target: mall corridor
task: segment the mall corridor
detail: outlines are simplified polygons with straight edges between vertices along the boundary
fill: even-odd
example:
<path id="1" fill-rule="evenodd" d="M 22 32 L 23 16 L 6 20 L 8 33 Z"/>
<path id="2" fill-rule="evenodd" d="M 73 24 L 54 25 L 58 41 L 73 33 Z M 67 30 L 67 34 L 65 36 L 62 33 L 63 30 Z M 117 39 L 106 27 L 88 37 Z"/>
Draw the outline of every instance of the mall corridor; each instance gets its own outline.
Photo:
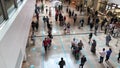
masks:
<path id="1" fill-rule="evenodd" d="M 70 5 L 69 8 L 72 12 L 74 9 L 74 13 L 77 14 L 77 20 L 75 24 L 74 25 L 73 17 L 69 17 L 68 13 L 66 11 L 67 6 L 65 2 L 63 5 L 63 8 L 61 12 L 62 15 L 65 16 L 66 16 L 66 23 L 68 23 L 69 22 L 71 26 L 70 27 L 70 33 L 64 34 L 64 26 L 60 26 L 60 22 L 59 21 L 55 21 L 55 9 L 52 2 L 46 1 L 48 2 L 43 2 L 45 7 L 44 10 L 44 12 L 39 14 L 39 29 L 34 31 L 34 36 L 35 44 L 33 44 L 33 41 L 31 41 L 32 27 L 31 29 L 29 38 L 29 42 L 26 50 L 27 58 L 26 62 L 24 63 L 23 64 L 23 68 L 59 68 L 59 65 L 58 65 L 61 58 L 62 56 L 66 63 L 67 64 L 63 67 L 66 68 L 79 68 L 79 66 L 81 62 L 80 58 L 84 55 L 86 57 L 87 61 L 84 66 L 84 68 L 120 68 L 120 65 L 117 60 L 118 54 L 120 48 L 119 44 L 120 44 L 119 42 L 117 43 L 118 39 L 111 36 L 112 38 L 112 39 L 109 46 L 106 45 L 105 39 L 107 34 L 104 34 L 104 30 L 101 30 L 99 26 L 98 28 L 97 35 L 94 35 L 94 27 L 92 31 L 90 31 L 89 25 L 87 25 L 87 17 L 88 17 L 85 11 L 84 11 L 85 13 L 83 14 L 76 10 L 73 6 L 74 5 Z M 52 33 L 53 37 L 51 46 L 46 53 L 43 46 L 43 40 L 47 37 L 48 33 L 47 22 L 44 23 L 43 20 L 43 16 L 48 16 L 49 16 L 49 18 L 49 21 L 52 22 Z M 77 43 L 78 42 L 80 41 L 78 40 L 82 40 L 83 44 L 83 48 L 82 49 L 80 53 L 79 51 L 79 55 L 80 55 L 78 60 L 76 60 L 74 55 L 72 54 L 73 50 L 71 48 L 71 43 L 73 40 L 74 37 Z M 106 52 L 108 50 L 109 50 L 110 47 L 112 49 L 112 53 L 110 57 L 109 61 L 103 61 L 103 63 L 99 63 L 99 60 L 100 56 L 99 52 L 101 52 L 104 47 Z M 89 33 L 91 33 L 92 32 L 93 34 L 92 40 L 96 40 L 96 54 L 94 54 L 90 51 L 91 49 L 92 43 L 89 44 Z M 79 29 L 80 22 L 79 24 L 80 19 L 84 19 L 85 24 L 84 22 L 84 26 Z M 51 16 L 48 15 L 50 14 L 48 13 L 50 12 L 46 13 L 46 9 L 50 9 L 48 8 L 51 7 Z M 37 21 L 37 20 L 35 16 L 33 18 L 34 23 L 35 22 Z M 41 4 L 41 2 L 38 2 L 38 4 Z M 116 46 L 116 42 L 118 45 L 119 46 Z M 101 21 L 101 18 L 100 19 Z"/>
<path id="2" fill-rule="evenodd" d="M 0 68 L 120 68 L 120 1 L 118 0 L 0 0 Z M 62 59 L 62 64 L 61 62 Z"/>

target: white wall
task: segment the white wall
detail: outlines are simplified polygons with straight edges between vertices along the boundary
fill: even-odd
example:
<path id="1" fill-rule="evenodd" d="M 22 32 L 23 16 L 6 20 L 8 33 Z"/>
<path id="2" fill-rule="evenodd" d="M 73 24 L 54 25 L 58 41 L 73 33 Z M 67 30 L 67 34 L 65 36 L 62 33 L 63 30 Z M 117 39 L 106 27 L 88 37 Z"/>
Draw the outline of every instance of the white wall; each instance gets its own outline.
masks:
<path id="1" fill-rule="evenodd" d="M 17 16 L 16 18 L 5 34 L 4 36 L 0 41 L 0 68 L 15 68 L 16 64 L 17 63 L 20 51 L 22 51 L 21 54 L 22 52 L 21 57 L 22 57 L 21 60 L 18 61 L 23 61 L 24 56 L 25 52 L 25 48 L 26 46 L 27 40 L 29 33 L 30 25 L 31 23 L 34 10 L 35 0 L 28 0 L 25 4 L 21 11 L 20 12 Z M 17 68 L 19 68 L 18 66 Z"/>

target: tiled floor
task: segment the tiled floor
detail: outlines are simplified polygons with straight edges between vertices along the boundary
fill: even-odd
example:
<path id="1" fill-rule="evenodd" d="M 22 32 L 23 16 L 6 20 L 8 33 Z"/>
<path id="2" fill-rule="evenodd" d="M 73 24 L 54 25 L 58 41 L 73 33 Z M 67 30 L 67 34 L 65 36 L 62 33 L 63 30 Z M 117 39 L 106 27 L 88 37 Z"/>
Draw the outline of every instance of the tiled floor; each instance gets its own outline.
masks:
<path id="1" fill-rule="evenodd" d="M 73 20 L 68 17 L 67 18 L 67 22 L 70 22 L 71 24 L 71 30 L 70 34 L 64 35 L 63 32 L 63 27 L 61 27 L 59 26 L 59 22 L 55 22 L 54 17 L 54 8 L 52 8 L 53 10 L 53 16 L 49 18 L 53 23 L 53 28 L 52 32 L 53 36 L 53 40 L 52 45 L 48 51 L 48 53 L 46 54 L 44 53 L 44 49 L 42 45 L 42 41 L 47 34 L 47 30 L 46 23 L 45 25 L 42 21 L 42 16 L 45 15 L 49 15 L 47 14 L 39 14 L 41 15 L 39 25 L 39 31 L 35 33 L 37 37 L 36 36 L 36 41 L 35 46 L 30 45 L 30 47 L 28 47 L 26 53 L 27 51 L 27 61 L 23 66 L 23 68 L 59 68 L 58 63 L 59 62 L 61 57 L 63 57 L 66 63 L 66 66 L 63 68 L 79 68 L 80 60 L 77 61 L 72 54 L 71 49 L 71 42 L 73 38 L 76 38 L 76 40 L 82 40 L 84 45 L 84 47 L 82 51 L 81 50 L 80 58 L 83 55 L 85 55 L 87 59 L 87 61 L 84 67 L 85 68 L 120 68 L 120 64 L 118 63 L 117 62 L 117 55 L 119 48 L 120 50 L 120 45 L 118 45 L 118 47 L 115 46 L 117 41 L 117 39 L 113 38 L 112 37 L 112 41 L 110 43 L 110 47 L 111 47 L 113 51 L 111 56 L 109 62 L 103 62 L 103 64 L 100 64 L 98 63 L 99 59 L 99 53 L 102 49 L 103 47 L 106 48 L 107 51 L 109 47 L 108 48 L 105 44 L 105 34 L 101 33 L 98 33 L 97 36 L 93 36 L 93 40 L 94 38 L 97 42 L 97 46 L 96 51 L 97 49 L 96 55 L 93 55 L 90 51 L 90 47 L 92 46 L 88 44 L 88 35 L 90 31 L 89 30 L 89 26 L 85 24 L 83 28 L 79 29 L 78 30 L 78 25 L 77 21 L 75 25 L 72 24 Z M 78 22 L 81 17 L 82 16 L 78 16 Z M 65 12 L 62 14 L 67 15 L 64 10 L 63 12 Z M 48 6 L 51 6 L 49 5 L 51 4 L 47 3 Z M 102 31 L 98 30 L 100 31 L 98 32 L 104 32 Z M 64 8 L 66 8 L 65 6 Z M 86 16 L 85 17 L 86 19 Z"/>

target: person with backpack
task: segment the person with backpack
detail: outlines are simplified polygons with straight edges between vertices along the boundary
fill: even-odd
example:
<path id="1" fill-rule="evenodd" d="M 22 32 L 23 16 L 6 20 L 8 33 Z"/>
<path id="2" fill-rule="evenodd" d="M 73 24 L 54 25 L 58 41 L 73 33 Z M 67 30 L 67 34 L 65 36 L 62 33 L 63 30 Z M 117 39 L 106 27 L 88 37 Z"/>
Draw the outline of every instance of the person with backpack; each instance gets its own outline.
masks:
<path id="1" fill-rule="evenodd" d="M 59 60 L 59 64 L 57 64 L 61 67 L 59 68 L 63 68 L 66 64 L 64 60 L 63 59 L 62 57 L 60 62 Z"/>
<path id="2" fill-rule="evenodd" d="M 80 68 L 80 67 L 83 68 L 84 65 L 87 60 L 85 56 L 83 55 L 81 58 L 81 65 L 80 63 L 79 67 Z"/>

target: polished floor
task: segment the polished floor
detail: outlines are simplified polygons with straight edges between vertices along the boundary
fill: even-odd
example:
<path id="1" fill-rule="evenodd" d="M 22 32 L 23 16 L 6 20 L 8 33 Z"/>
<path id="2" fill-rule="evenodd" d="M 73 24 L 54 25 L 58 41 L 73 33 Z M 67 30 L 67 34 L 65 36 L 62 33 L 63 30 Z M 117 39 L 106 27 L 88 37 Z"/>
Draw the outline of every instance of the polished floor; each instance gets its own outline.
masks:
<path id="1" fill-rule="evenodd" d="M 99 59 L 99 52 L 103 50 L 101 49 L 104 48 L 107 50 L 109 49 L 109 47 L 105 45 L 105 37 L 106 35 L 102 32 L 104 31 L 98 30 L 97 36 L 94 35 L 92 39 L 95 39 L 97 42 L 96 55 L 95 55 L 90 52 L 90 48 L 91 46 L 92 45 L 88 44 L 88 37 L 90 30 L 88 25 L 84 24 L 84 27 L 80 29 L 78 29 L 78 25 L 79 25 L 78 21 L 79 21 L 81 17 L 85 19 L 85 22 L 87 22 L 86 19 L 87 16 L 82 16 L 79 14 L 80 13 L 76 11 L 74 12 L 78 14 L 78 18 L 77 21 L 75 25 L 72 23 L 74 19 L 67 17 L 67 22 L 70 22 L 71 25 L 70 34 L 64 35 L 63 31 L 63 27 L 59 26 L 59 22 L 55 22 L 54 15 L 54 8 L 52 8 L 52 17 L 50 17 L 50 21 L 52 21 L 53 29 L 52 31 L 53 37 L 52 45 L 48 51 L 47 55 L 46 53 L 45 55 L 44 49 L 42 45 L 42 42 L 47 35 L 47 29 L 46 24 L 42 22 L 42 17 L 45 15 L 49 15 L 44 12 L 44 14 L 41 14 L 40 12 L 40 17 L 39 28 L 38 32 L 35 32 L 36 35 L 35 40 L 35 46 L 32 45 L 32 41 L 29 42 L 29 46 L 26 51 L 27 55 L 27 62 L 23 64 L 23 68 L 59 68 L 58 62 L 60 61 L 61 57 L 63 57 L 66 63 L 65 67 L 63 68 L 79 68 L 80 60 L 75 60 L 74 56 L 72 55 L 71 46 L 71 42 L 73 38 L 76 38 L 77 41 L 82 40 L 84 45 L 84 47 L 80 54 L 80 58 L 83 55 L 85 55 L 87 59 L 87 61 L 84 66 L 84 68 L 120 68 L 120 63 L 117 62 L 117 55 L 120 48 L 120 44 L 119 42 L 117 47 L 116 44 L 117 40 L 116 38 L 112 38 L 112 41 L 110 43 L 110 49 L 111 47 L 113 51 L 109 61 L 107 62 L 104 61 L 102 64 L 98 63 Z M 64 7 L 62 14 L 67 16 L 69 15 L 65 12 L 65 8 L 67 7 Z M 50 6 L 52 5 L 48 2 L 44 5 Z M 75 9 L 71 7 L 71 10 L 75 10 Z"/>

